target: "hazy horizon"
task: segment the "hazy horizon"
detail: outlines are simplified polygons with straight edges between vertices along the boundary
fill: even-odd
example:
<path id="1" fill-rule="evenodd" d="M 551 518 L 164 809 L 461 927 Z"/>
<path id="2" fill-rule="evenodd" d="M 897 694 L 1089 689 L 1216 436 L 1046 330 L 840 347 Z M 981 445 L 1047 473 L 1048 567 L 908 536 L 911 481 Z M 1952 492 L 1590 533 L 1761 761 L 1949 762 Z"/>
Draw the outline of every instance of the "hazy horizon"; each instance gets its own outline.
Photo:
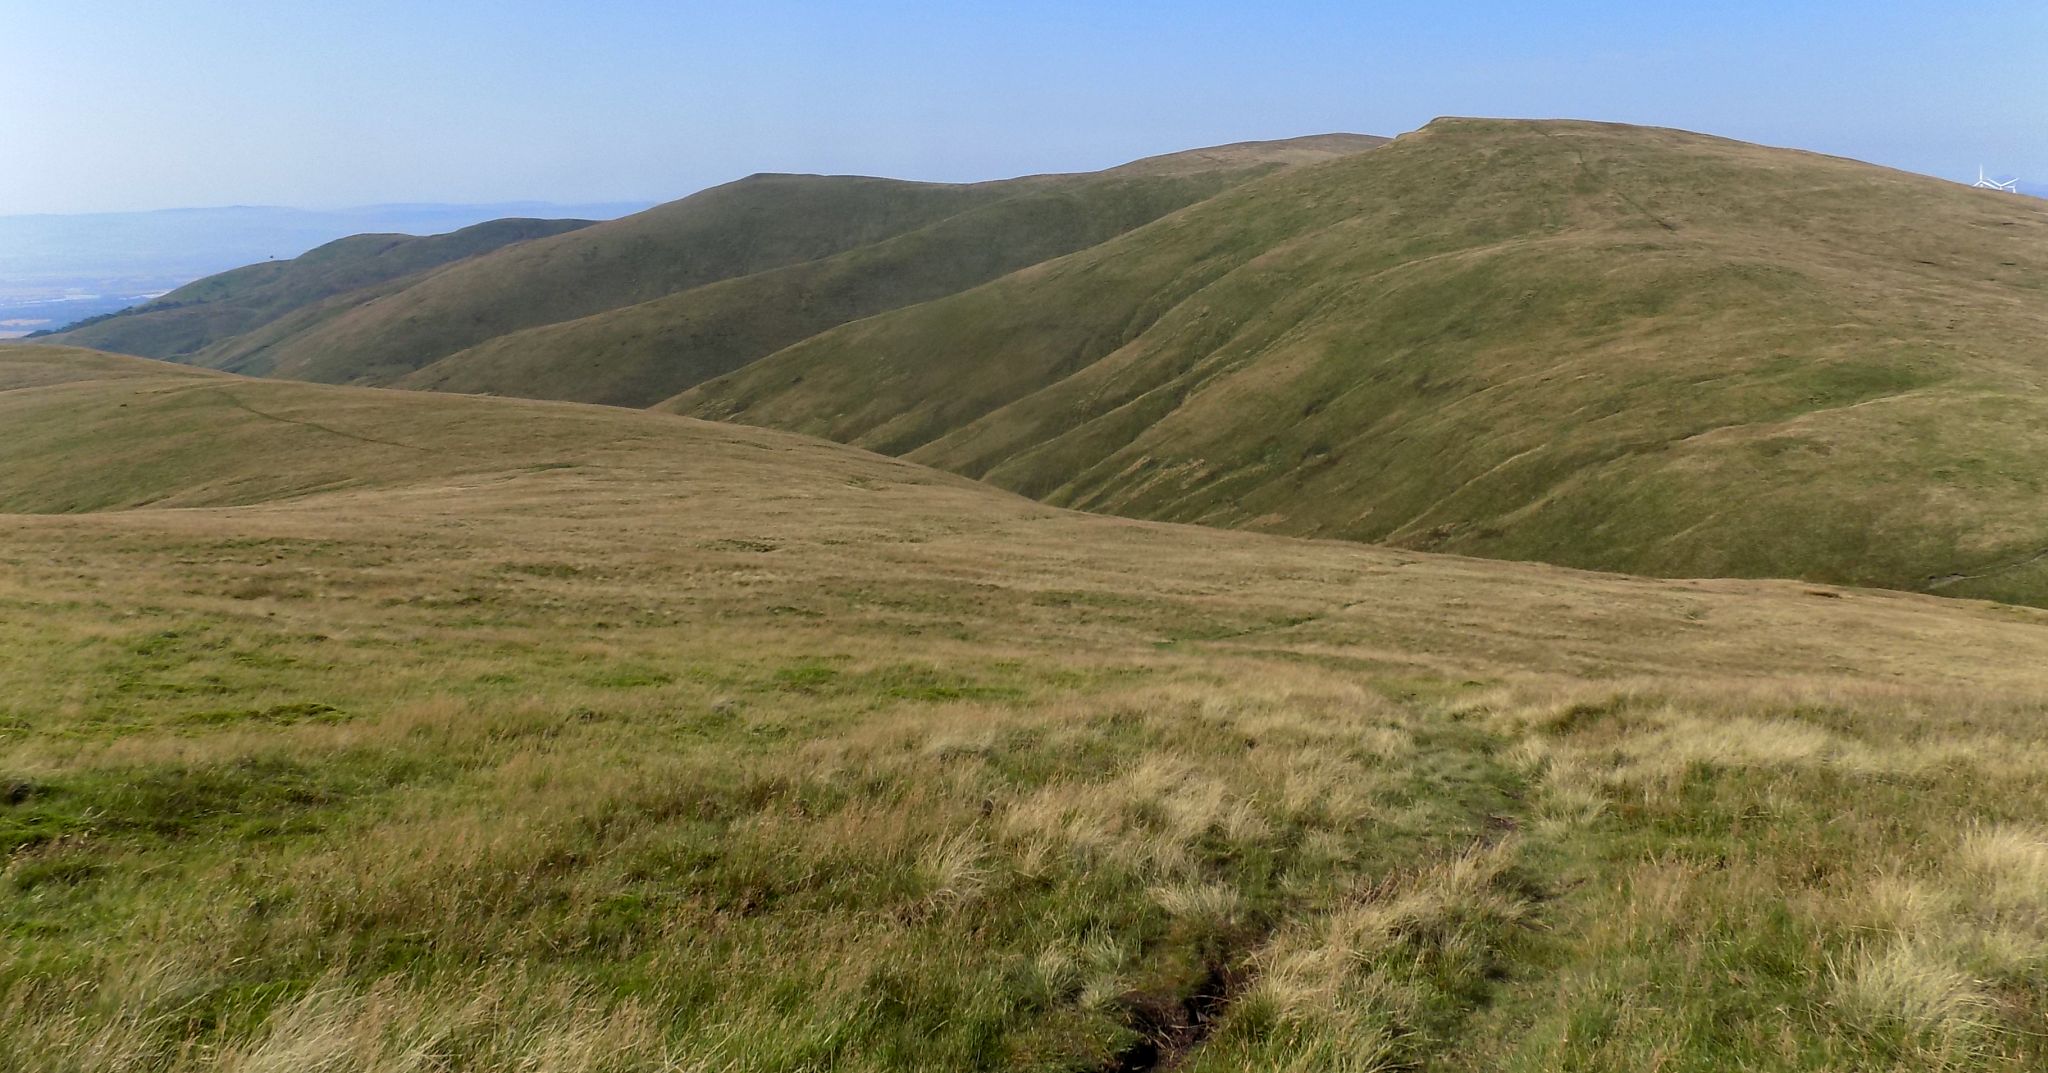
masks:
<path id="1" fill-rule="evenodd" d="M 660 202 L 757 171 L 855 173 L 949 182 L 1096 168 L 1192 146 L 1336 131 L 1395 135 L 1442 115 L 1579 118 L 1658 125 L 1824 152 L 1967 182 L 1980 166 L 2036 187 L 2048 173 L 2048 143 L 2030 75 L 2048 43 L 2048 8 L 2018 3 L 1955 6 L 1732 3 L 1707 11 L 1648 11 L 1616 2 L 1549 5 L 1543 10 L 1303 3 L 1255 13 L 1227 3 L 1120 5 L 1114 12 L 1064 2 L 985 12 L 880 2 L 854 10 L 786 0 L 738 11 L 684 11 L 642 0 L 591 5 L 366 2 L 327 12 L 213 1 L 166 9 L 118 2 L 80 10 L 8 5 L 16 51 L 0 73 L 0 95 L 49 105 L 0 114 L 0 141 L 33 166 L 0 171 L 0 215 L 111 213 L 198 207 L 269 206 L 326 210 L 377 205 Z"/>
<path id="2" fill-rule="evenodd" d="M 528 199 L 480 202 L 452 201 L 413 201 L 343 204 L 231 203 L 176 205 L 137 209 L 119 209 L 78 212 L 44 212 L 0 213 L 0 217 L 15 219 L 43 216 L 73 218 L 100 216 L 116 217 L 189 212 L 246 211 L 272 211 L 338 215 L 375 213 L 398 210 L 485 209 L 515 212 L 524 209 L 570 210 L 587 209 L 617 210 L 622 214 L 658 204 L 658 199 L 638 198 L 597 201 L 563 201 Z"/>
<path id="3" fill-rule="evenodd" d="M 507 216 L 608 219 L 642 209 L 648 203 L 547 203 L 527 201 L 477 204 L 423 203 L 358 206 L 327 210 L 282 206 L 193 206 L 133 212 L 0 215 L 0 339 L 51 329 L 117 310 L 206 276 L 268 259 L 287 259 L 346 236 L 365 233 L 440 234 Z"/>

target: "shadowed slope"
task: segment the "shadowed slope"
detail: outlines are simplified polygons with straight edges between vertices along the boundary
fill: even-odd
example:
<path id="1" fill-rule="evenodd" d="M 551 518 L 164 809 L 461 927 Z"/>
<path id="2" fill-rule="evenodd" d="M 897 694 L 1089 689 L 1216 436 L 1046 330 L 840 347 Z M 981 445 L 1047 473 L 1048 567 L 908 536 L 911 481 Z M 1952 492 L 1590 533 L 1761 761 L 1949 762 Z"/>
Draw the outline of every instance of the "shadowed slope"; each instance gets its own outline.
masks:
<path id="1" fill-rule="evenodd" d="M 261 352 L 272 376 L 331 382 L 386 381 L 498 334 L 632 304 L 714 281 L 825 256 L 931 222 L 995 196 L 985 190 L 864 178 L 759 174 L 636 214 L 460 265 L 404 290 L 357 307 L 298 334 L 269 343 Z M 252 354 L 231 343 L 200 359 L 219 367 L 249 360 Z"/>
<path id="2" fill-rule="evenodd" d="M 2048 598 L 2044 382 L 2048 382 L 2048 206 L 1841 160 L 1676 132 L 1593 124 L 1444 120 L 1372 153 L 1267 177 L 1102 245 L 957 295 L 827 332 L 678 397 L 668 409 L 815 433 L 954 469 L 1057 503 L 1127 514 L 1652 573 L 1800 576 L 2038 601 Z"/>
<path id="3" fill-rule="evenodd" d="M 401 387 L 646 406 L 821 331 L 868 315 L 952 294 L 1010 271 L 1099 243 L 1217 192 L 1248 175 L 1241 169 L 1174 177 L 1141 177 L 1053 183 L 1027 182 L 1019 193 L 900 235 L 829 257 L 708 285 L 590 317 L 509 333 L 446 357 L 396 382 Z"/>

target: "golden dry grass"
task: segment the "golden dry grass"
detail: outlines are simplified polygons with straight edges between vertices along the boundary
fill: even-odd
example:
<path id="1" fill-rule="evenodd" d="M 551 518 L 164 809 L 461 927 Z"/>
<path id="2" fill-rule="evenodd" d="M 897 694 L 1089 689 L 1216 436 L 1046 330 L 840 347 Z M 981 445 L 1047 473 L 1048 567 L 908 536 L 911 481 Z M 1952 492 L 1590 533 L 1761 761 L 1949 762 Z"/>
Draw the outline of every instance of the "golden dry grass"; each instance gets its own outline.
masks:
<path id="1" fill-rule="evenodd" d="M 778 433 L 591 408 L 249 382 L 46 349 L 0 348 L 0 413 L 20 434 L 0 447 L 0 499 L 128 508 L 0 517 L 0 1065 L 28 1069 L 434 1070 L 1183 1069 L 2034 1069 L 2048 1059 L 2039 1026 L 2047 1013 L 2048 615 L 2033 609 L 1790 583 L 1650 580 L 1078 515 L 896 461 Z M 130 495 L 136 456 L 154 444 L 153 494 Z M 103 445 L 41 468 L 69 434 Z"/>

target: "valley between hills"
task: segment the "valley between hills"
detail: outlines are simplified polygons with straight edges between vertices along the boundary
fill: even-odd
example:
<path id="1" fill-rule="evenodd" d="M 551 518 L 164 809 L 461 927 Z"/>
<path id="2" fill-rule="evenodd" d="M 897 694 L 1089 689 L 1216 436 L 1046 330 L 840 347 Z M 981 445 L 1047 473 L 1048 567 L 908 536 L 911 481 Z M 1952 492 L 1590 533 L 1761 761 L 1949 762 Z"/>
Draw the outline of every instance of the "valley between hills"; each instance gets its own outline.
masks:
<path id="1" fill-rule="evenodd" d="M 201 281 L 134 310 L 0 351 L 0 1069 L 283 1070 L 2036 1070 L 2048 1064 L 2048 465 L 2048 205 L 1838 159 L 1661 129 L 1454 118 L 1390 140 L 1342 134 L 1196 150 L 1097 172 L 954 186 L 851 177 L 760 175 L 616 221 L 504 221 L 437 237 L 367 236 Z"/>

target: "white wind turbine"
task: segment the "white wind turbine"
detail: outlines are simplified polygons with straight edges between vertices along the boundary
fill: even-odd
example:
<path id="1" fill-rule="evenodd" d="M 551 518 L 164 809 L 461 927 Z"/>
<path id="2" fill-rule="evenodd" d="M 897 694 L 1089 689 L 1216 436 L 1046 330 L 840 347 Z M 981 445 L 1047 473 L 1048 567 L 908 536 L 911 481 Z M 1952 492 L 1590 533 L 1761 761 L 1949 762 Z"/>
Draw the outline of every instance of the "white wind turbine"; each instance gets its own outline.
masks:
<path id="1" fill-rule="evenodd" d="M 1972 187 L 2017 193 L 2017 178 L 2001 182 L 1989 178 L 1981 164 L 1978 178 Z"/>

